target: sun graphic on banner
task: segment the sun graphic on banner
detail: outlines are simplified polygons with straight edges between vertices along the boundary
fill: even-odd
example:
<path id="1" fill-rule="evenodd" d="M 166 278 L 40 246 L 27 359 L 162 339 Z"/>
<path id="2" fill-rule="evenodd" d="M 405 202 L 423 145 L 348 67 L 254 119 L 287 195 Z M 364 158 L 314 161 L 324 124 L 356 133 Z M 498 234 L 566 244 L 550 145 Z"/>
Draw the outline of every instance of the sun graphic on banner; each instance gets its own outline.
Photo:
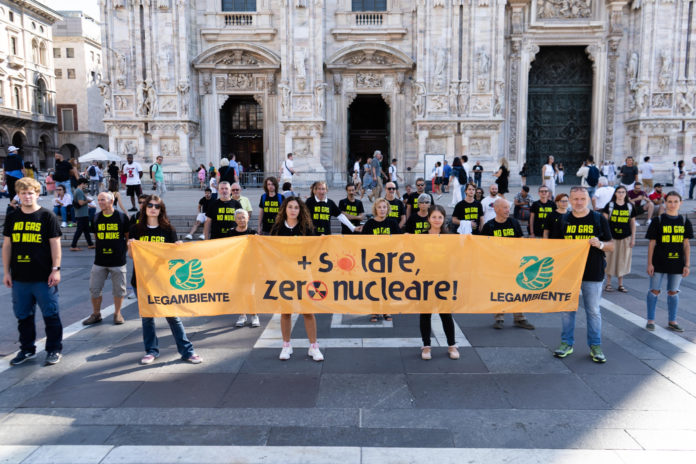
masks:
<path id="1" fill-rule="evenodd" d="M 336 260 L 336 266 L 341 270 L 345 272 L 350 272 L 354 269 L 356 265 L 356 261 L 353 255 L 349 253 L 343 253 L 345 254 Z"/>

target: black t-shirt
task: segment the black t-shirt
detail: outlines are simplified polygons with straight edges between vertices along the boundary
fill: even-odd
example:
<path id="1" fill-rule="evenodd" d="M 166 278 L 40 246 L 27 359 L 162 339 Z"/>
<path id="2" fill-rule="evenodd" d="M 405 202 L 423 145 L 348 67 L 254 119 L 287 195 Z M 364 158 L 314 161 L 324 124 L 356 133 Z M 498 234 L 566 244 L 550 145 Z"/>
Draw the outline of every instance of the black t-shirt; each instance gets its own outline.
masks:
<path id="1" fill-rule="evenodd" d="M 474 176 L 476 180 L 481 179 L 482 174 L 483 170 L 483 166 L 479 165 L 474 165 L 472 169 L 474 172 Z"/>
<path id="2" fill-rule="evenodd" d="M 609 222 L 612 238 L 617 240 L 626 238 L 631 236 L 630 219 L 636 217 L 636 208 L 628 202 L 623 205 L 614 204 L 609 218 Z M 604 207 L 603 212 L 609 215 L 611 202 Z"/>
<path id="3" fill-rule="evenodd" d="M 235 227 L 230 233 L 229 236 L 233 236 L 231 237 L 237 236 L 252 235 L 256 235 L 257 231 L 253 229 L 248 228 L 243 232 L 237 231 Z"/>
<path id="4" fill-rule="evenodd" d="M 133 215 L 130 216 L 129 221 L 129 226 L 131 227 L 135 225 L 139 222 L 140 211 L 138 211 L 133 214 Z"/>
<path id="5" fill-rule="evenodd" d="M 646 234 L 646 238 L 657 242 L 653 254 L 652 263 L 657 273 L 677 274 L 682 274 L 685 265 L 684 246 L 684 241 L 693 238 L 693 226 L 689 219 L 686 219 L 682 216 L 671 216 L 663 214 L 652 221 Z"/>
<path id="6" fill-rule="evenodd" d="M 313 196 L 306 200 L 306 205 L 308 209 L 314 225 L 316 235 L 331 235 L 330 220 L 332 216 L 335 217 L 339 216 L 341 212 L 337 205 L 330 198 L 323 201 L 317 201 L 315 197 Z"/>
<path id="7" fill-rule="evenodd" d="M 534 221 L 534 235 L 539 237 L 543 236 L 543 233 L 548 215 L 554 211 L 554 204 L 551 200 L 544 203 L 538 200 L 533 202 L 530 210 L 530 214 L 535 214 Z"/>
<path id="8" fill-rule="evenodd" d="M 386 219 L 380 222 L 372 218 L 367 221 L 363 226 L 362 234 L 369 235 L 388 235 L 401 234 L 401 231 L 396 220 L 388 216 Z"/>
<path id="9" fill-rule="evenodd" d="M 398 225 L 401 220 L 401 217 L 405 215 L 405 207 L 403 202 L 397 198 L 392 199 L 394 200 L 387 200 L 390 205 L 390 209 L 388 217 L 395 219 Z"/>
<path id="10" fill-rule="evenodd" d="M 211 201 L 213 201 L 212 197 L 208 200 L 204 195 L 199 201 L 200 211 L 205 214 Z"/>
<path id="11" fill-rule="evenodd" d="M 413 212 L 405 223 L 404 230 L 405 233 L 416 234 L 423 234 L 427 233 L 430 228 L 430 225 L 428 220 L 428 216 L 422 217 L 415 212 Z"/>
<path id="12" fill-rule="evenodd" d="M 206 211 L 206 216 L 212 220 L 210 231 L 210 238 L 213 239 L 226 237 L 230 236 L 230 231 L 236 226 L 235 219 L 235 211 L 243 207 L 237 200 L 231 199 L 228 201 L 224 201 L 217 199 L 210 202 Z"/>
<path id="13" fill-rule="evenodd" d="M 107 170 L 110 177 L 116 179 L 114 178 L 118 177 L 119 170 L 118 166 L 114 165 L 109 165 L 109 166 Z"/>
<path id="14" fill-rule="evenodd" d="M 56 161 L 55 165 L 54 180 L 58 182 L 63 182 L 69 180 L 70 176 L 70 172 L 73 167 L 68 161 Z"/>
<path id="15" fill-rule="evenodd" d="M 553 228 L 563 215 L 565 213 L 560 213 L 556 210 L 555 210 L 548 214 L 544 226 L 544 231 L 548 229 L 550 234 L 552 230 L 553 232 Z"/>
<path id="16" fill-rule="evenodd" d="M 635 166 L 627 167 L 629 166 L 625 165 L 620 168 L 621 183 L 628 185 L 634 183 L 638 174 L 638 168 Z"/>
<path id="17" fill-rule="evenodd" d="M 5 172 L 9 172 L 23 169 L 24 165 L 19 155 L 8 155 L 5 159 L 4 164 L 4 168 Z"/>
<path id="18" fill-rule="evenodd" d="M 178 240 L 176 232 L 174 228 L 167 230 L 163 229 L 159 226 L 155 227 L 146 226 L 142 234 L 138 231 L 138 227 L 134 226 L 129 229 L 129 238 L 146 242 L 169 243 L 174 243 Z"/>
<path id="19" fill-rule="evenodd" d="M 22 212 L 21 208 L 17 208 L 14 212 L 6 217 L 3 234 L 6 240 L 11 240 L 12 247 L 11 251 L 10 270 L 12 279 L 21 282 L 38 282 L 47 281 L 52 270 L 53 264 L 49 239 L 62 236 L 58 220 L 51 210 L 41 207 L 35 212 L 28 214 Z"/>
<path id="20" fill-rule="evenodd" d="M 286 223 L 282 224 L 274 235 L 281 236 L 303 236 L 300 229 L 299 224 L 292 228 L 288 227 Z"/>
<path id="21" fill-rule="evenodd" d="M 269 232 L 274 224 L 283 200 L 281 196 L 277 193 L 272 197 L 265 193 L 260 197 L 259 208 L 263 211 L 262 230 L 265 234 Z"/>
<path id="22" fill-rule="evenodd" d="M 220 175 L 220 182 L 225 181 L 229 182 L 230 183 L 234 183 L 235 181 L 235 170 L 229 166 L 221 166 L 218 171 Z"/>
<path id="23" fill-rule="evenodd" d="M 341 212 L 347 213 L 352 215 L 357 216 L 364 213 L 364 208 L 361 200 L 355 199 L 352 203 L 346 198 L 339 201 L 338 207 Z M 351 232 L 346 226 L 342 224 L 341 226 L 343 234 L 351 234 Z M 356 226 L 360 226 L 360 220 L 351 220 L 351 223 Z"/>
<path id="24" fill-rule="evenodd" d="M 606 242 L 611 240 L 611 234 L 608 222 L 604 216 L 591 210 L 587 215 L 581 218 L 577 218 L 570 212 L 566 214 L 568 218 L 564 231 L 562 218 L 555 224 L 551 234 L 551 238 L 558 239 L 569 239 L 588 240 L 594 237 L 598 237 L 600 241 Z M 606 264 L 604 251 L 596 247 L 590 247 L 582 281 L 601 282 L 604 278 L 604 269 Z M 599 223 L 599 230 L 595 230 L 597 227 L 597 219 Z"/>
<path id="25" fill-rule="evenodd" d="M 418 197 L 422 194 L 420 194 L 416 192 L 412 192 L 409 196 L 407 200 L 407 206 L 410 205 L 412 209 L 411 211 L 416 211 L 418 208 Z M 431 202 L 431 206 L 435 204 L 433 196 L 431 194 L 427 194 L 430 196 Z"/>
<path id="26" fill-rule="evenodd" d="M 106 216 L 103 212 L 99 212 L 94 219 L 92 230 L 96 236 L 95 247 L 96 245 L 94 264 L 99 266 L 108 267 L 116 267 L 126 265 L 127 241 L 127 236 L 130 225 L 130 221 L 126 214 L 116 210 L 110 216 Z"/>
<path id="27" fill-rule="evenodd" d="M 483 209 L 481 203 L 475 200 L 470 203 L 465 200 L 462 200 L 455 205 L 452 217 L 456 217 L 461 221 L 465 220 L 470 221 L 475 221 L 475 226 L 473 227 L 473 231 L 477 231 L 480 218 L 484 215 Z"/>
<path id="28" fill-rule="evenodd" d="M 484 224 L 480 235 L 488 236 L 505 237 L 514 237 L 518 238 L 523 237 L 522 229 L 518 221 L 512 217 L 508 217 L 504 223 L 497 222 L 495 218 L 490 220 Z"/>

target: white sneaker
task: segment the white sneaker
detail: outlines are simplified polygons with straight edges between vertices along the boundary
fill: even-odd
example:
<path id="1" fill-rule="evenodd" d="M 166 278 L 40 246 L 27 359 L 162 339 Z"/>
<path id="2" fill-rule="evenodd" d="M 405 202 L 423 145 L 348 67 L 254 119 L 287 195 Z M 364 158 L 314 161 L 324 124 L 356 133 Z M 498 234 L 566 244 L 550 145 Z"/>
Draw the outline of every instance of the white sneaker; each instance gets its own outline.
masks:
<path id="1" fill-rule="evenodd" d="M 650 226 L 651 222 L 652 222 L 651 219 L 648 219 L 645 224 L 646 226 Z"/>
<path id="2" fill-rule="evenodd" d="M 126 297 L 129 299 L 137 299 L 137 295 L 133 292 L 132 292 Z"/>
<path id="3" fill-rule="evenodd" d="M 258 327 L 260 327 L 260 323 L 259 318 L 257 315 L 253 315 L 252 318 L 251 326 L 255 328 Z"/>
<path id="4" fill-rule="evenodd" d="M 283 346 L 280 354 L 279 357 L 280 360 L 288 360 L 293 353 L 293 350 L 290 344 L 291 343 L 283 343 Z"/>
<path id="5" fill-rule="evenodd" d="M 636 219 L 635 224 L 637 227 L 641 225 L 639 221 L 637 220 Z"/>
<path id="6" fill-rule="evenodd" d="M 62 228 L 66 228 L 67 227 L 67 223 L 66 222 L 62 222 L 61 225 Z"/>
<path id="7" fill-rule="evenodd" d="M 236 323 L 237 328 L 238 327 L 242 327 L 246 324 L 247 320 L 247 319 L 246 315 L 240 315 Z"/>
<path id="8" fill-rule="evenodd" d="M 321 352 L 319 348 L 318 343 L 313 343 L 315 344 L 311 344 L 308 350 L 308 356 L 312 357 L 314 361 L 315 361 L 319 362 L 324 360 L 323 354 Z"/>
<path id="9" fill-rule="evenodd" d="M 203 234 L 201 234 L 197 237 L 201 240 L 204 240 L 205 239 L 205 235 Z"/>
<path id="10" fill-rule="evenodd" d="M 193 238 L 194 237 L 190 234 L 186 234 L 184 238 L 188 240 L 192 240 Z"/>

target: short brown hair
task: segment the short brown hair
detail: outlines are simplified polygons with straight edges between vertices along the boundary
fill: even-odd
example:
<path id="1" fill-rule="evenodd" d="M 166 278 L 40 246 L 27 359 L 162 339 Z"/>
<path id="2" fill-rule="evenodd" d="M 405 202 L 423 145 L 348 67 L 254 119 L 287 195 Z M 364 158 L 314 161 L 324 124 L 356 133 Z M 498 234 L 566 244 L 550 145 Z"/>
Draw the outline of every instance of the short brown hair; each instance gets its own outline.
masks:
<path id="1" fill-rule="evenodd" d="M 15 182 L 15 190 L 18 192 L 25 190 L 34 190 L 37 194 L 41 194 L 41 184 L 36 180 L 32 178 L 28 177 L 24 177 Z"/>

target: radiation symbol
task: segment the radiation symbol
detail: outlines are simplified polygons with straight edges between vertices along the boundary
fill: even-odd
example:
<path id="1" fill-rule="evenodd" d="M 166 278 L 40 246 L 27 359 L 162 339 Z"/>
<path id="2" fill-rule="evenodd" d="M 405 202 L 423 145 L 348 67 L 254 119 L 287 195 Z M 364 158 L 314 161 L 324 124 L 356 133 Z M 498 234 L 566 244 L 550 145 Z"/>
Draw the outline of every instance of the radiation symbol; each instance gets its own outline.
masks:
<path id="1" fill-rule="evenodd" d="M 325 299 L 328 293 L 328 289 L 326 284 L 321 281 L 311 281 L 307 286 L 307 293 L 310 299 L 316 301 L 320 301 Z"/>

